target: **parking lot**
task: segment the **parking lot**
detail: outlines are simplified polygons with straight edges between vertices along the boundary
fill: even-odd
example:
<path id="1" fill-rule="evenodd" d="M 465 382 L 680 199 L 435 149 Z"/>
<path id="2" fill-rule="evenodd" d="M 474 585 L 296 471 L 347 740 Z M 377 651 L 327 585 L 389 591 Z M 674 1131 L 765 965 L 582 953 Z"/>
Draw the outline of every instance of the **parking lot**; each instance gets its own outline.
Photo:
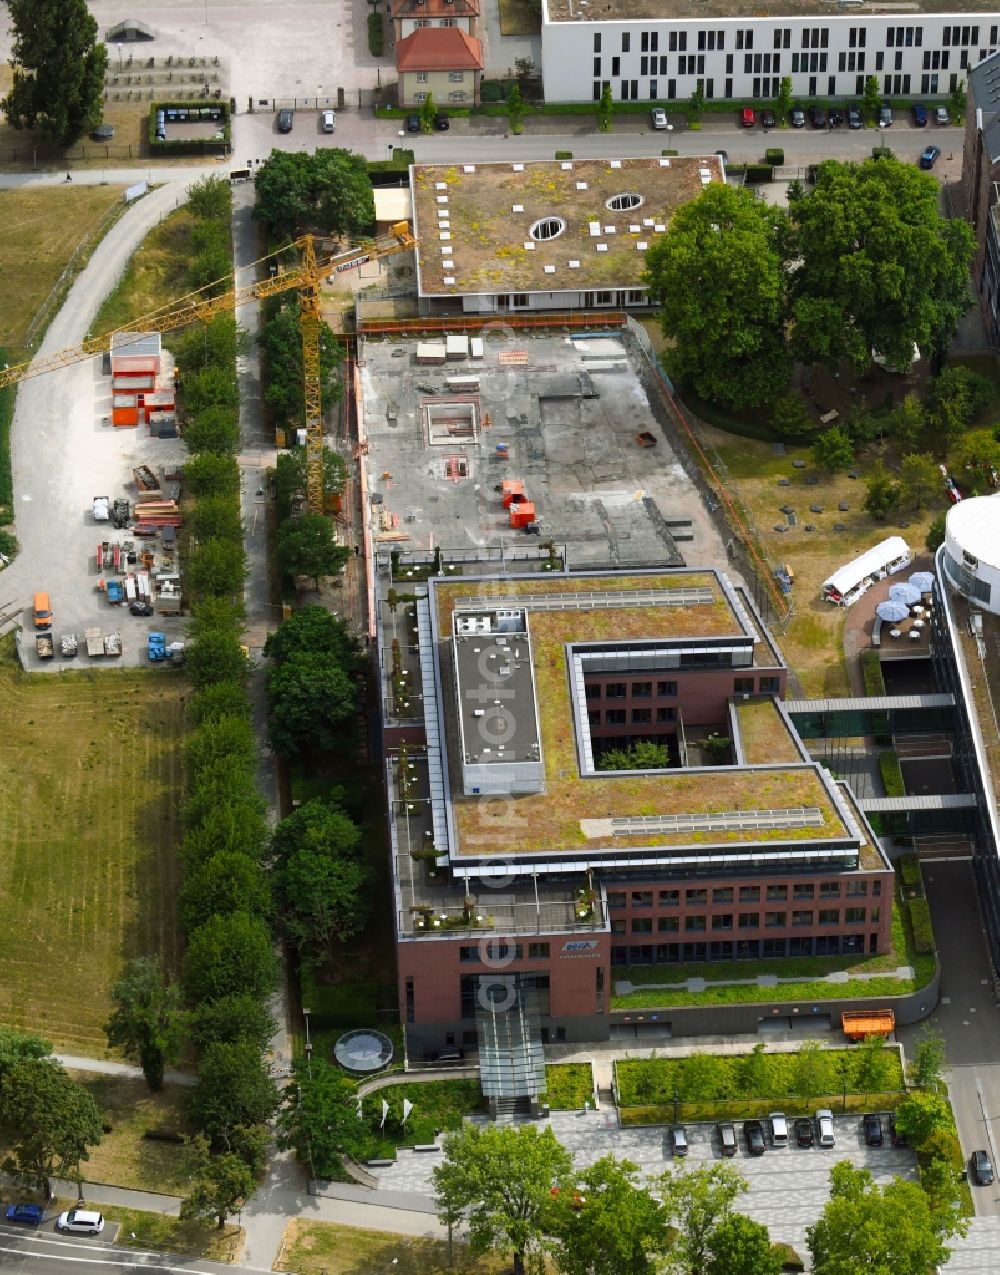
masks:
<path id="1" fill-rule="evenodd" d="M 789 1147 L 754 1157 L 747 1154 L 741 1123 L 737 1123 L 738 1154 L 725 1162 L 736 1166 L 750 1184 L 738 1207 L 769 1228 L 772 1240 L 791 1243 L 802 1256 L 806 1254 L 805 1231 L 819 1216 L 829 1196 L 829 1170 L 841 1159 L 870 1170 L 876 1182 L 883 1186 L 896 1177 L 917 1180 L 915 1156 L 911 1150 L 888 1145 L 875 1149 L 864 1145 L 859 1114 L 834 1118 L 836 1144 L 833 1149 L 798 1148 L 791 1134 Z M 553 1112 L 550 1123 L 561 1143 L 572 1152 L 576 1165 L 584 1168 L 608 1153 L 635 1162 L 646 1177 L 655 1178 L 669 1168 L 689 1168 L 723 1161 L 714 1124 L 686 1125 L 690 1152 L 683 1161 L 674 1161 L 670 1151 L 668 1126 L 619 1130 L 614 1112 Z M 381 1189 L 431 1194 L 430 1175 L 441 1153 L 401 1151 L 395 1165 L 374 1170 Z"/>

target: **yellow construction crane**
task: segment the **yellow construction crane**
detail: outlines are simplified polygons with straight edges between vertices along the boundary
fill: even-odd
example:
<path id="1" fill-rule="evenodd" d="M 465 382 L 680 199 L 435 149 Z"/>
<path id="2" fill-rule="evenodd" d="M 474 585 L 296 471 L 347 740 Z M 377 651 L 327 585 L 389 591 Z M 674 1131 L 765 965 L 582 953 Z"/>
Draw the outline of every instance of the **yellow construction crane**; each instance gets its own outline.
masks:
<path id="1" fill-rule="evenodd" d="M 389 235 L 370 239 L 345 252 L 318 258 L 313 235 L 304 235 L 291 245 L 300 251 L 299 263 L 286 271 L 275 260 L 288 249 L 265 256 L 248 268 L 257 271 L 266 266 L 265 276 L 238 288 L 232 275 L 188 294 L 135 321 L 126 329 L 118 329 L 87 339 L 76 346 L 23 363 L 0 369 L 0 388 L 62 368 L 108 351 L 116 332 L 168 332 L 196 322 L 207 322 L 219 314 L 252 301 L 297 289 L 300 295 L 307 472 L 307 503 L 311 512 L 323 513 L 322 403 L 321 399 L 320 350 L 321 315 L 320 292 L 321 276 L 332 270 L 337 273 L 360 267 L 365 262 L 413 248 L 416 242 L 406 221 L 394 224 Z M 228 285 L 224 293 L 212 295 L 220 285 Z"/>

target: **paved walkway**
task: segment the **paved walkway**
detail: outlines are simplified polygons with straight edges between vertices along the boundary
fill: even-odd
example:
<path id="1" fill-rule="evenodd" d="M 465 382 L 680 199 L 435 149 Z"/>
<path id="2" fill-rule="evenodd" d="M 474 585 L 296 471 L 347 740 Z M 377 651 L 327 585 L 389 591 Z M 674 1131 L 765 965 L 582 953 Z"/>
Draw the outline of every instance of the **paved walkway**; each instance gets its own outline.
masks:
<path id="1" fill-rule="evenodd" d="M 143 1079 L 143 1073 L 140 1067 L 111 1060 L 101 1060 L 63 1054 L 55 1054 L 56 1059 L 67 1069 L 132 1079 Z M 191 1087 L 197 1083 L 197 1078 L 194 1074 L 167 1069 L 164 1074 L 165 1083 Z"/>

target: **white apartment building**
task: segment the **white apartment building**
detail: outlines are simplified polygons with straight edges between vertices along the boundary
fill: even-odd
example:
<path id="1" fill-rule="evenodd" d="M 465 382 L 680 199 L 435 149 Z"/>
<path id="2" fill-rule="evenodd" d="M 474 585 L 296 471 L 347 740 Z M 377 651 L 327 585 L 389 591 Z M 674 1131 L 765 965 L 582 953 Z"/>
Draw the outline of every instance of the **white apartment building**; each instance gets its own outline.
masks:
<path id="1" fill-rule="evenodd" d="M 965 12 L 934 12 L 929 0 L 871 3 L 860 0 L 842 0 L 837 4 L 781 0 L 542 0 L 542 72 L 547 102 L 597 101 L 608 84 L 616 101 L 680 102 L 689 98 L 700 82 L 707 99 L 765 100 L 777 96 L 782 77 L 791 77 L 795 99 L 855 99 L 863 95 L 865 79 L 875 76 L 885 97 L 946 98 L 965 77 L 968 70 L 1000 45 L 1000 11 L 970 2 Z"/>

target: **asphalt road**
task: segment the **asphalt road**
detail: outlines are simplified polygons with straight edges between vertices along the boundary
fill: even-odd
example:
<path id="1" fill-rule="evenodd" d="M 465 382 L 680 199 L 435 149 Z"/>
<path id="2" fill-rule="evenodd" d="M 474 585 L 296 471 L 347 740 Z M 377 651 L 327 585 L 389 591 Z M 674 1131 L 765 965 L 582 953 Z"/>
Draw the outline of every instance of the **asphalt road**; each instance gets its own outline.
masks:
<path id="1" fill-rule="evenodd" d="M 39 1231 L 0 1226 L 0 1271 L 24 1273 L 28 1275 L 69 1275 L 70 1271 L 97 1270 L 184 1272 L 188 1275 L 224 1275 L 233 1271 L 232 1266 L 209 1262 L 196 1262 L 173 1255 L 134 1249 L 117 1248 L 101 1239 L 62 1236 L 54 1232 L 51 1222 Z"/>
<path id="2" fill-rule="evenodd" d="M 997 1152 L 1000 1147 L 1000 1031 L 1000 1010 L 997 1006 L 975 893 L 971 863 L 956 861 L 924 864 L 924 874 L 942 968 L 941 1000 L 927 1022 L 945 1038 L 950 1075 L 949 1088 L 962 1145 L 966 1155 L 979 1148 L 987 1149 L 1000 1170 Z M 1000 1183 L 990 1188 L 972 1187 L 978 1214 L 1000 1216 Z M 923 1027 L 901 1028 L 898 1033 L 910 1055 Z"/>

